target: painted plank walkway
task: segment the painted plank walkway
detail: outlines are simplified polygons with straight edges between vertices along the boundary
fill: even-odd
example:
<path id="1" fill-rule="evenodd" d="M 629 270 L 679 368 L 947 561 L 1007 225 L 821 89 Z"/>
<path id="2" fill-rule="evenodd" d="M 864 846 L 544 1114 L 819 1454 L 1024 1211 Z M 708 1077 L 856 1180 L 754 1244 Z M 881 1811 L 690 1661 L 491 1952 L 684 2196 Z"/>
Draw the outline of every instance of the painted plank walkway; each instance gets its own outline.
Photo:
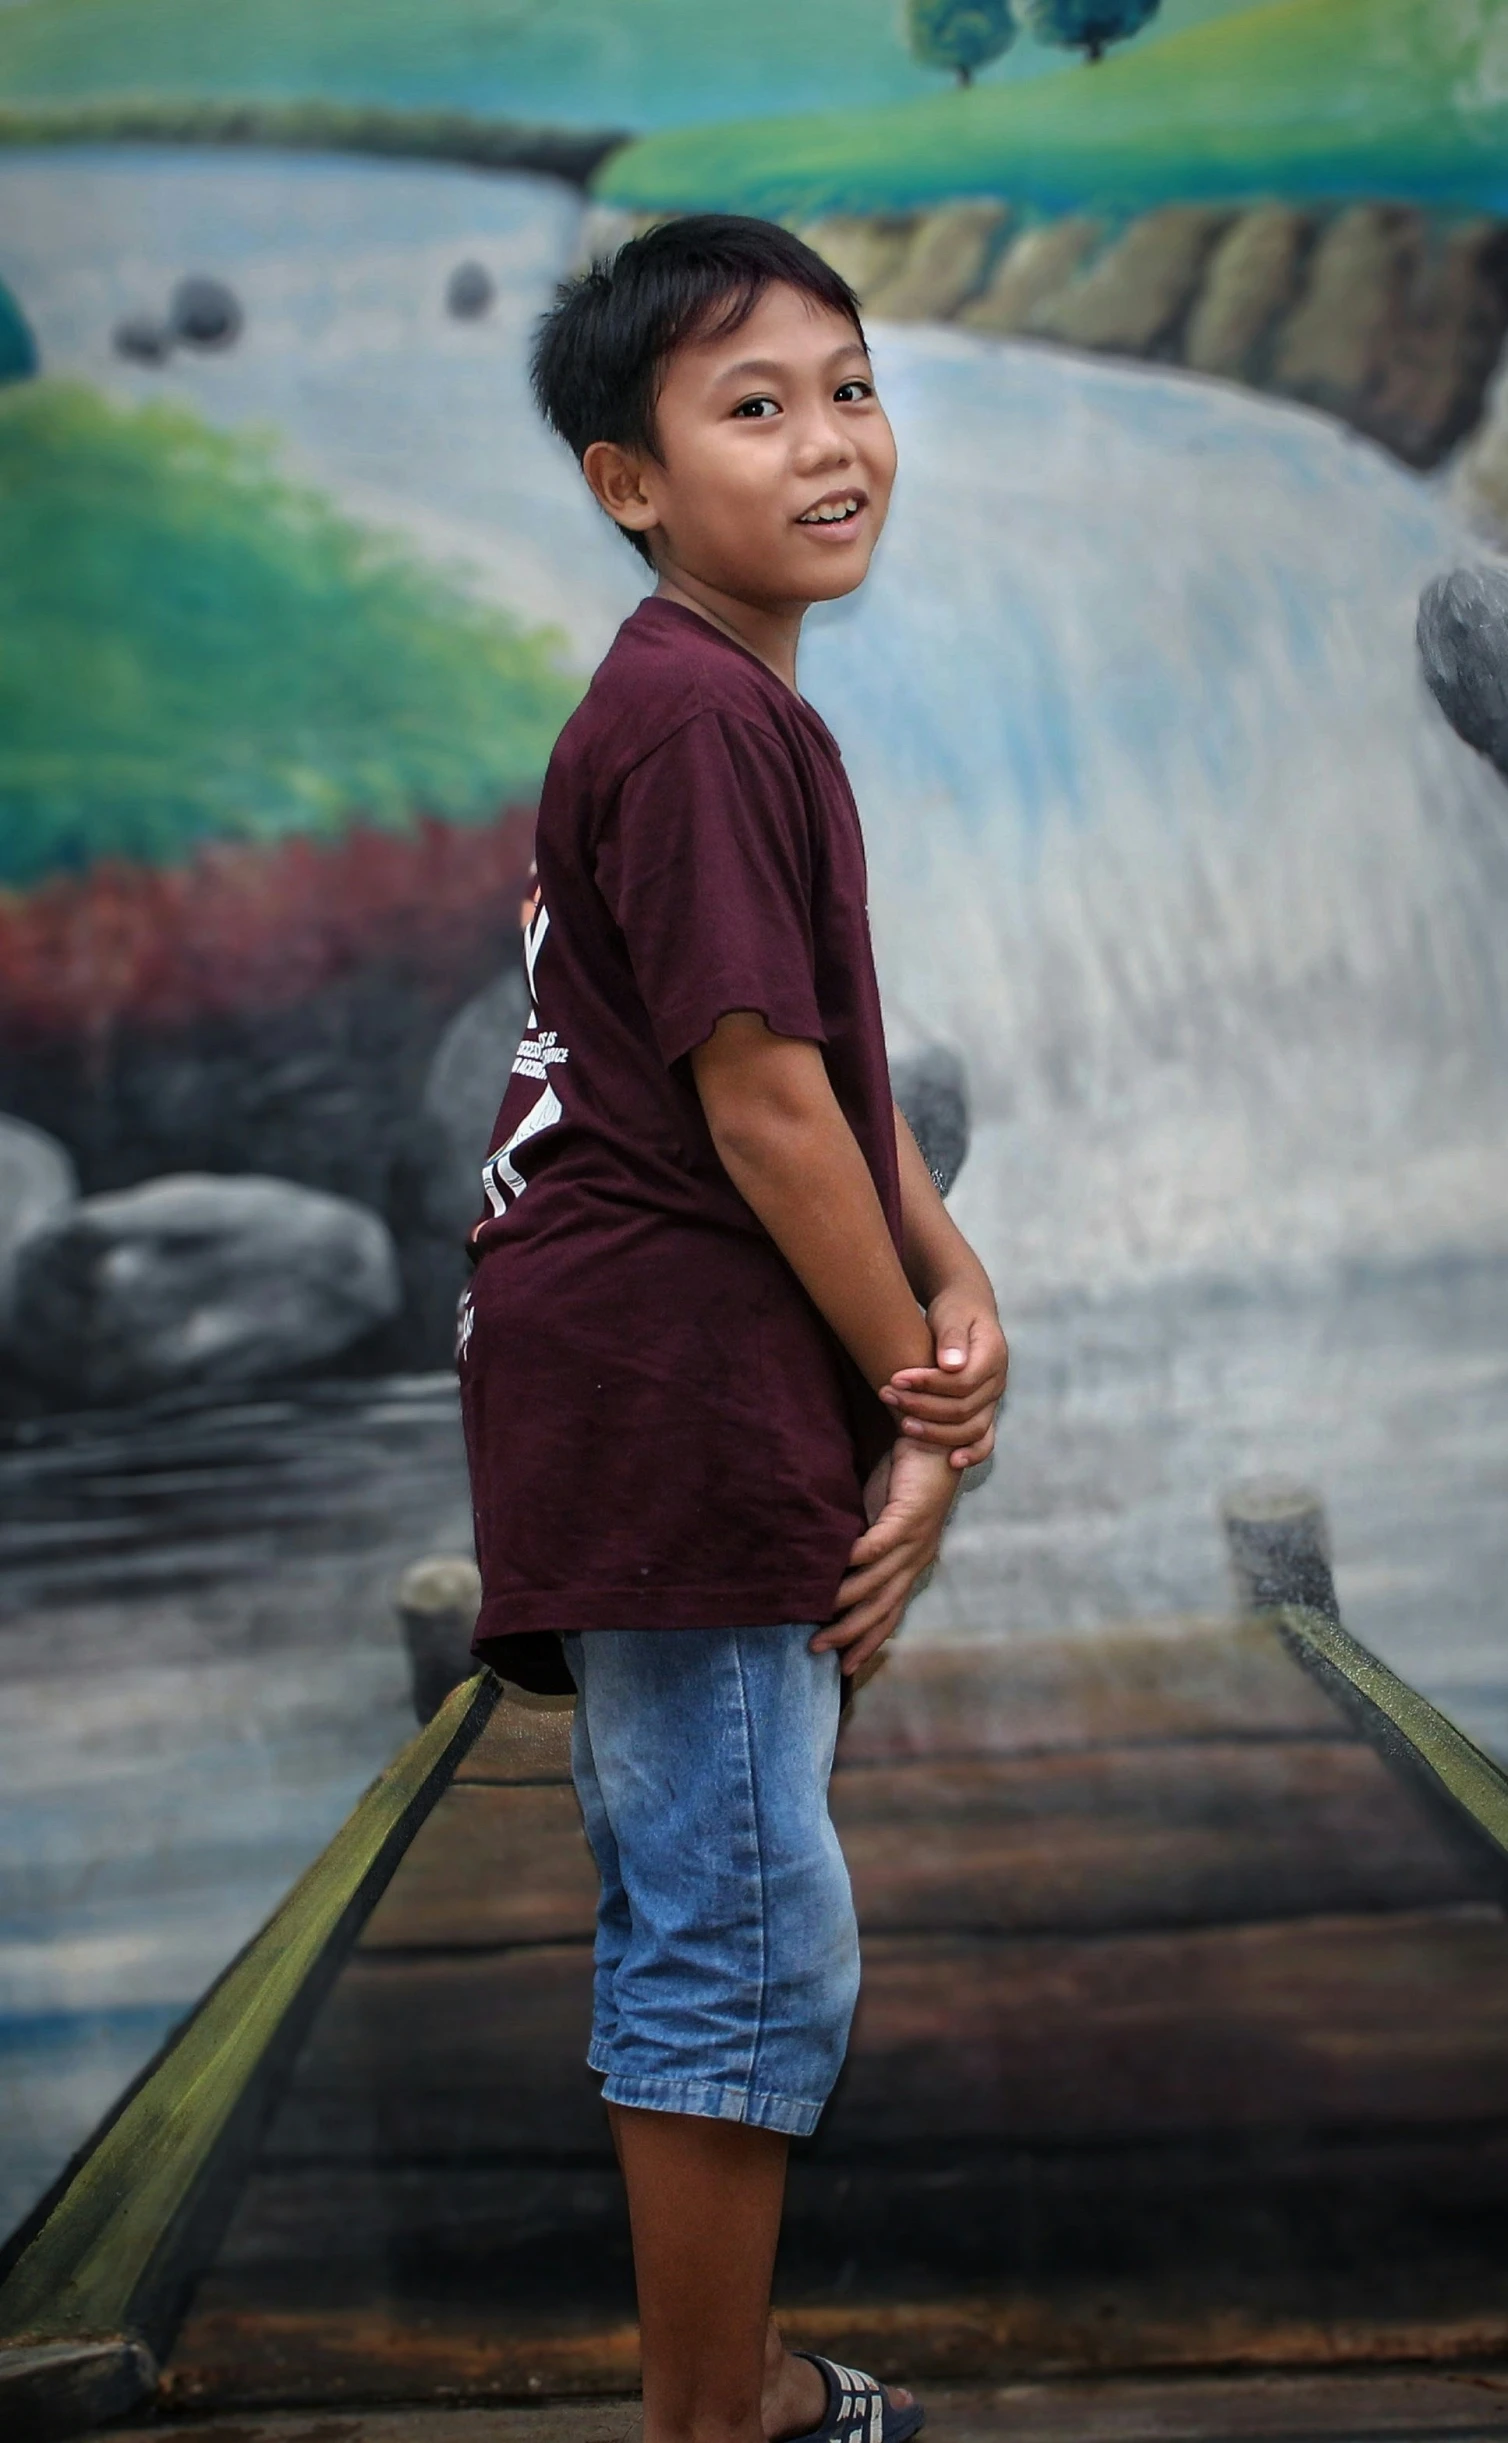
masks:
<path id="1" fill-rule="evenodd" d="M 927 2433 L 932 2443 L 1227 2443 L 1289 2443 L 1297 2437 L 1341 2443 L 1383 2443 L 1383 2438 L 1451 2437 L 1457 2443 L 1508 2433 L 1508 2371 L 1472 2368 L 1447 2371 L 1409 2369 L 1385 2372 L 1054 2381 L 929 2391 Z M 641 2430 L 637 2401 L 622 2397 L 515 2407 L 422 2407 L 331 2416 L 328 2411 L 248 2413 L 172 2422 L 173 2443 L 638 2443 Z"/>
<path id="2" fill-rule="evenodd" d="M 781 2310 L 795 2336 L 896 2377 L 948 2384 L 1125 2370 L 1188 2369 L 1174 2393 L 1196 2423 L 1073 2425 L 1080 2434 L 1273 2432 L 1255 2374 L 1250 2425 L 1198 2426 L 1192 2369 L 1460 2364 L 1410 2431 L 1490 2431 L 1502 2403 L 1463 2372 L 1508 2350 L 1508 1930 L 1483 1873 L 1260 1623 L 1178 1622 L 1079 1639 L 898 1652 L 852 1708 L 832 1796 L 865 1927 L 866 1983 L 848 2069 L 818 2139 L 794 2152 Z M 584 2070 L 593 1876 L 568 1782 L 565 1715 L 501 1706 L 422 1830 L 325 2005 L 165 2376 L 174 2410 L 628 2392 L 636 2374 L 627 2232 L 594 2082 Z M 1013 2396 L 1013 2433 L 1068 2433 L 1052 2389 Z M 955 2433 L 995 2432 L 985 2394 L 958 2395 Z"/>

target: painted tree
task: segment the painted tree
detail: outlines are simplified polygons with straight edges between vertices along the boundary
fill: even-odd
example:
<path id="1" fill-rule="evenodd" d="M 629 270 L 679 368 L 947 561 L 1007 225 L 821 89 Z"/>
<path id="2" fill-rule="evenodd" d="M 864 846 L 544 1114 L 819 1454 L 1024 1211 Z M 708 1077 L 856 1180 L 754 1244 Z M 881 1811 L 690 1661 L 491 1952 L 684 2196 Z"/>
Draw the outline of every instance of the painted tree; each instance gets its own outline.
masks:
<path id="1" fill-rule="evenodd" d="M 35 375 L 40 368 L 35 340 L 18 303 L 0 282 L 0 383 Z"/>
<path id="2" fill-rule="evenodd" d="M 970 85 L 975 70 L 1004 53 L 1015 39 L 1017 27 L 1010 0 L 908 0 L 908 39 L 913 56 L 924 66 L 953 70 L 962 86 Z"/>
<path id="3" fill-rule="evenodd" d="M 1015 0 L 1015 13 L 1021 24 L 1041 41 L 1058 47 L 1082 50 L 1090 62 L 1099 61 L 1108 45 L 1133 37 L 1157 12 L 1161 0 Z"/>

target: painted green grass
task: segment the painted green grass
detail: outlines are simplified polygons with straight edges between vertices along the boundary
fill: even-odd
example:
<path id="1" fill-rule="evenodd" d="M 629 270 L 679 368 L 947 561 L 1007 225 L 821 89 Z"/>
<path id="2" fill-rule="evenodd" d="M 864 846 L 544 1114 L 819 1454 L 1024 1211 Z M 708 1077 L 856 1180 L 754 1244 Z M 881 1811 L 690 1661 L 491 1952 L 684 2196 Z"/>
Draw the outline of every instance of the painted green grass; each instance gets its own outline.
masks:
<path id="1" fill-rule="evenodd" d="M 653 127 L 693 123 L 731 111 L 811 110 L 841 100 L 856 107 L 927 95 L 942 81 L 910 58 L 902 33 L 902 0 L 771 0 L 734 11 L 711 0 L 10 0 L 0 7 L 0 101 L 64 101 L 125 95 L 319 100 L 443 109 L 584 127 Z M 1166 0 L 1144 41 L 1242 5 L 1243 0 Z M 1063 57 L 1023 39 L 986 77 L 1034 77 L 1063 70 Z"/>
<path id="2" fill-rule="evenodd" d="M 1269 4 L 1029 85 L 980 86 L 897 107 L 662 132 L 612 155 L 593 184 L 603 199 L 640 209 L 737 208 L 775 215 L 919 204 L 947 196 L 993 191 L 1048 212 L 1082 205 L 1128 211 L 1178 195 L 1377 193 L 1501 209 L 1508 200 L 1508 9 L 1502 0 L 1269 0 Z"/>
<path id="3" fill-rule="evenodd" d="M 403 829 L 421 812 L 480 822 L 538 783 L 557 731 L 580 691 L 557 663 L 557 639 L 526 633 L 337 514 L 319 495 L 289 485 L 260 447 L 210 430 L 176 407 L 115 408 L 85 387 L 43 380 L 0 391 L 0 879 L 14 886 L 109 855 L 172 863 L 209 839 L 271 840 L 293 833 L 334 834 L 353 819 Z"/>

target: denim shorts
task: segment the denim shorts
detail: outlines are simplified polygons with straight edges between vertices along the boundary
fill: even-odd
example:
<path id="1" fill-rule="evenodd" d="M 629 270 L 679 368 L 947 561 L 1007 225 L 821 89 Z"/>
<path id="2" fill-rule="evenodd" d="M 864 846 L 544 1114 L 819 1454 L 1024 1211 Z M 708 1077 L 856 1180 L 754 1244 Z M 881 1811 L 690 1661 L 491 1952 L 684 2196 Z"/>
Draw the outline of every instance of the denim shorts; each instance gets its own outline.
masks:
<path id="1" fill-rule="evenodd" d="M 573 1728 L 573 1775 L 600 1876 L 590 2067 L 605 2075 L 605 2099 L 628 2106 L 738 2121 L 800 2136 L 814 2129 L 842 2062 L 858 1987 L 858 1941 L 848 1874 L 826 1804 L 841 1694 L 838 1654 L 809 1652 L 812 1622 L 749 1629 L 588 1631 L 564 1637 L 565 1654 L 579 1693 Z"/>

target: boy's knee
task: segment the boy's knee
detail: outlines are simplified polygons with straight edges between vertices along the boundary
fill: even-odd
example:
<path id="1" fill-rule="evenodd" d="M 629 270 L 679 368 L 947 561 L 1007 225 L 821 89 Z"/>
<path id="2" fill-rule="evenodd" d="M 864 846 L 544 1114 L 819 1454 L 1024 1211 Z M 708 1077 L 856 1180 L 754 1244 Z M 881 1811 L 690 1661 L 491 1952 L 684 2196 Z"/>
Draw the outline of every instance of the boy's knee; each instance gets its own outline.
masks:
<path id="1" fill-rule="evenodd" d="M 846 2054 L 860 1985 L 860 1958 L 857 1928 L 850 1903 L 845 1924 L 835 1925 L 825 1958 L 809 1980 L 803 2011 L 805 2040 L 813 2063 L 812 2093 L 826 2095 L 835 2082 Z"/>
<path id="2" fill-rule="evenodd" d="M 828 2015 L 840 2061 L 847 2047 L 860 1988 L 860 1959 L 856 1928 L 853 1939 L 840 1965 L 834 1970 L 828 1985 Z"/>

